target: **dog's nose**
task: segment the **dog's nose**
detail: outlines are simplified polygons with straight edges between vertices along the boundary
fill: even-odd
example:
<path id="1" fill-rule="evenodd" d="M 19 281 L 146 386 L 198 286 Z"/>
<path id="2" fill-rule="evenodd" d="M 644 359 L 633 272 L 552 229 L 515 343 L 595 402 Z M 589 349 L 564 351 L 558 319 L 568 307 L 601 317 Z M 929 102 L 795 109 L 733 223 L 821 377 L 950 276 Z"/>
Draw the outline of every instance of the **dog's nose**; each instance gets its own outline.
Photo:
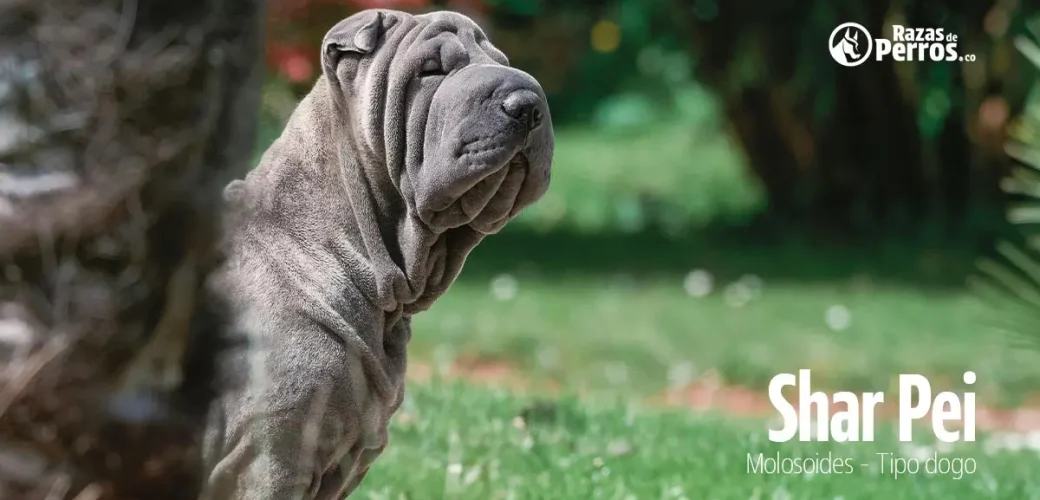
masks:
<path id="1" fill-rule="evenodd" d="M 508 115 L 526 125 L 528 131 L 534 130 L 540 126 L 543 119 L 540 107 L 541 99 L 538 94 L 530 90 L 516 90 L 506 97 L 502 104 L 503 111 Z"/>

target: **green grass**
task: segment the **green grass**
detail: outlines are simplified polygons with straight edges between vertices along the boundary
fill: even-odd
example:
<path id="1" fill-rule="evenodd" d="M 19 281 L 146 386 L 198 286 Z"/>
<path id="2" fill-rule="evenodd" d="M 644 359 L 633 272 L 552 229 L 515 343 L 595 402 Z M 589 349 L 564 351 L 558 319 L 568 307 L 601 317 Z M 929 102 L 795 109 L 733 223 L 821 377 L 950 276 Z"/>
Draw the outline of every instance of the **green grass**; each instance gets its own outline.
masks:
<path id="1" fill-rule="evenodd" d="M 715 223 L 730 223 L 747 219 L 760 209 L 764 201 L 759 186 L 747 176 L 740 151 L 716 130 L 701 130 L 684 123 L 658 125 L 637 134 L 609 135 L 593 130 L 562 130 L 557 133 L 552 184 L 546 197 L 523 213 L 517 223 L 520 227 L 529 225 L 540 230 L 565 229 L 584 232 L 609 231 L 636 232 L 651 226 L 658 226 L 667 231 L 682 231 Z"/>
<path id="2" fill-rule="evenodd" d="M 716 229 L 744 225 L 764 206 L 760 188 L 747 176 L 740 153 L 724 138 L 713 116 L 702 116 L 696 120 L 651 127 L 638 134 L 611 135 L 601 130 L 558 129 L 553 181 L 547 196 L 502 233 L 487 239 L 471 256 L 459 280 L 430 310 L 415 317 L 409 355 L 417 363 L 449 364 L 460 357 L 475 357 L 512 366 L 514 375 L 535 382 L 554 382 L 563 394 L 582 394 L 582 398 L 562 397 L 533 412 L 529 397 L 468 385 L 412 384 L 408 399 L 393 423 L 390 446 L 357 494 L 359 498 L 467 498 L 728 499 L 799 499 L 1040 498 L 1036 452 L 986 454 L 977 445 L 955 450 L 976 459 L 979 471 L 967 478 L 878 475 L 876 452 L 906 453 L 889 435 L 872 444 L 768 443 L 765 422 L 637 407 L 635 403 L 713 372 L 762 394 L 773 374 L 813 368 L 815 385 L 820 389 L 889 390 L 897 373 L 919 373 L 956 382 L 966 370 L 976 371 L 979 402 L 1016 404 L 1040 387 L 1040 352 L 1013 348 L 1006 335 L 992 326 L 988 310 L 962 285 L 980 248 L 979 241 L 880 241 L 824 245 L 795 228 L 749 233 Z M 848 475 L 749 475 L 746 454 L 763 452 L 798 458 L 830 453 L 852 459 L 858 471 Z M 712 275 L 711 293 L 700 298 L 688 293 L 688 275 L 699 270 Z M 849 312 L 848 325 L 835 325 L 837 310 Z M 277 134 L 270 128 L 263 132 L 262 146 Z M 521 431 L 513 422 L 530 412 Z"/>
<path id="3" fill-rule="evenodd" d="M 434 384 L 413 386 L 391 429 L 391 445 L 375 464 L 357 494 L 357 498 L 384 499 L 653 499 L 892 499 L 997 499 L 1020 500 L 1040 498 L 1040 462 L 1035 451 L 987 451 L 985 435 L 976 443 L 961 445 L 938 456 L 975 460 L 975 473 L 956 479 L 951 475 L 908 474 L 898 477 L 882 472 L 879 452 L 901 457 L 920 455 L 921 463 L 934 452 L 923 441 L 911 449 L 880 429 L 878 441 L 871 443 L 801 443 L 775 444 L 767 441 L 767 423 L 677 412 L 650 411 L 626 405 L 598 405 L 567 398 L 556 403 L 538 402 L 501 392 L 464 386 Z M 825 456 L 848 460 L 854 470 L 847 474 L 749 474 L 747 454 L 805 458 Z"/>
<path id="4" fill-rule="evenodd" d="M 1012 349 L 1007 337 L 980 321 L 986 310 L 965 292 L 917 290 L 875 286 L 864 280 L 838 284 L 763 283 L 760 293 L 744 305 L 738 303 L 740 285 L 721 284 L 723 289 L 703 298 L 690 297 L 684 290 L 683 276 L 638 280 L 622 276 L 548 281 L 503 276 L 487 282 L 462 280 L 432 310 L 415 318 L 412 352 L 420 358 L 454 357 L 464 353 L 509 362 L 531 378 L 556 380 L 565 386 L 639 393 L 666 388 L 684 369 L 691 377 L 713 368 L 730 382 L 763 389 L 774 374 L 811 367 L 824 385 L 859 390 L 887 390 L 896 373 L 918 373 L 958 380 L 965 370 L 973 370 L 980 376 L 979 397 L 1010 396 L 1037 388 L 1037 352 Z M 828 309 L 843 307 L 851 317 L 847 329 L 827 322 Z M 504 299 L 512 281 L 516 284 L 515 297 Z M 842 318 L 832 309 L 832 322 Z"/>
<path id="5" fill-rule="evenodd" d="M 522 231 L 511 231 L 489 238 L 472 255 L 460 278 L 432 309 L 415 317 L 411 352 L 420 359 L 443 361 L 466 354 L 510 363 L 530 378 L 555 381 L 567 387 L 637 394 L 663 390 L 685 372 L 689 378 L 714 369 L 730 382 L 763 389 L 775 373 L 812 367 L 822 385 L 859 390 L 886 390 L 897 373 L 919 372 L 956 381 L 968 369 L 978 373 L 980 398 L 999 403 L 1016 403 L 1019 397 L 1040 387 L 1040 352 L 1015 346 L 1007 334 L 995 328 L 991 311 L 963 286 L 965 276 L 973 270 L 970 252 L 896 244 L 853 248 L 670 239 L 649 235 L 609 237 L 542 236 Z M 695 269 L 711 275 L 710 294 L 694 298 L 687 291 L 687 278 Z M 834 324 L 834 318 L 843 309 L 849 313 L 848 325 Z"/>

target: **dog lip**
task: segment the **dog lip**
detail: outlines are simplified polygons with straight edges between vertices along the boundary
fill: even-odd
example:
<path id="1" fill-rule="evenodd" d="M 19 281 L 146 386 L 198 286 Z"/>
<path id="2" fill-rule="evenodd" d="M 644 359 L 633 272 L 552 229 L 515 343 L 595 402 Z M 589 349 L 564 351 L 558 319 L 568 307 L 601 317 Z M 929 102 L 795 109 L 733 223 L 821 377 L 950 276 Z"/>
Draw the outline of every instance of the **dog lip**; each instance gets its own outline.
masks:
<path id="1" fill-rule="evenodd" d="M 528 157 L 523 151 L 519 151 L 513 155 L 506 164 L 506 168 L 529 168 L 530 163 Z"/>
<path id="2" fill-rule="evenodd" d="M 506 168 L 521 168 L 525 170 L 530 170 L 530 162 L 528 156 L 522 151 L 518 152 L 511 158 L 507 164 L 509 166 Z"/>
<path id="3" fill-rule="evenodd" d="M 510 207 L 499 216 L 491 221 L 485 221 L 481 219 L 482 212 L 475 217 L 469 222 L 468 226 L 479 233 L 486 235 L 491 235 L 500 231 L 510 219 L 517 200 L 513 199 Z M 527 172 L 530 167 L 530 162 L 526 154 L 522 151 L 517 151 L 504 166 L 507 171 L 515 169 L 522 169 Z M 489 205 L 499 193 L 497 191 L 489 202 Z"/>

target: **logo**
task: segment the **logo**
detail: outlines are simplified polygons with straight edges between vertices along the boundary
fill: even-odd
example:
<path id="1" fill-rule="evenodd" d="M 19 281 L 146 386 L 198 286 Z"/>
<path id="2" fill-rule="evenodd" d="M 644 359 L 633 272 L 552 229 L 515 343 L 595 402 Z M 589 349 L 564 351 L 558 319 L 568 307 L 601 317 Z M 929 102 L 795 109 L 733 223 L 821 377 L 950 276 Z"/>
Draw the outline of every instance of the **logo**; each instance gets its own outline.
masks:
<path id="1" fill-rule="evenodd" d="M 899 62 L 972 62 L 977 59 L 974 54 L 960 54 L 958 50 L 958 38 L 956 34 L 946 32 L 944 28 L 919 28 L 896 25 L 891 25 L 891 36 L 887 38 L 873 38 L 867 30 L 860 24 L 849 22 L 840 25 L 832 31 L 829 40 L 829 51 L 833 59 L 842 66 L 851 67 L 861 65 L 873 56 L 874 61 L 881 61 L 888 59 Z"/>
<path id="2" fill-rule="evenodd" d="M 832 31 L 829 40 L 829 46 L 831 57 L 840 64 L 847 67 L 858 66 L 867 60 L 873 48 L 873 39 L 864 27 L 856 23 L 849 22 L 840 25 Z"/>

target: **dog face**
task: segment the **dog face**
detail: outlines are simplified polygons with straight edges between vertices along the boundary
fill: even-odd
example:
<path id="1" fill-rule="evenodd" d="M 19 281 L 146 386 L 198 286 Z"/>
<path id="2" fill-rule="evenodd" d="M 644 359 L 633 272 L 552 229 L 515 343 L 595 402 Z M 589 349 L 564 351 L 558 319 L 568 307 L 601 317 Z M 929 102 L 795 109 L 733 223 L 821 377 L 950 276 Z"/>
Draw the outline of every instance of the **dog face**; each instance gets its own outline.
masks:
<path id="1" fill-rule="evenodd" d="M 460 13 L 440 12 L 416 16 L 394 11 L 372 10 L 353 15 L 333 27 L 324 39 L 322 59 L 323 70 L 334 91 L 343 96 L 344 109 L 355 133 L 348 139 L 368 157 L 384 165 L 401 198 L 429 230 L 439 233 L 464 226 L 484 235 L 496 233 L 521 210 L 537 201 L 548 189 L 554 145 L 551 118 L 543 90 L 533 76 L 509 66 L 508 59 L 492 45 L 478 25 Z"/>

